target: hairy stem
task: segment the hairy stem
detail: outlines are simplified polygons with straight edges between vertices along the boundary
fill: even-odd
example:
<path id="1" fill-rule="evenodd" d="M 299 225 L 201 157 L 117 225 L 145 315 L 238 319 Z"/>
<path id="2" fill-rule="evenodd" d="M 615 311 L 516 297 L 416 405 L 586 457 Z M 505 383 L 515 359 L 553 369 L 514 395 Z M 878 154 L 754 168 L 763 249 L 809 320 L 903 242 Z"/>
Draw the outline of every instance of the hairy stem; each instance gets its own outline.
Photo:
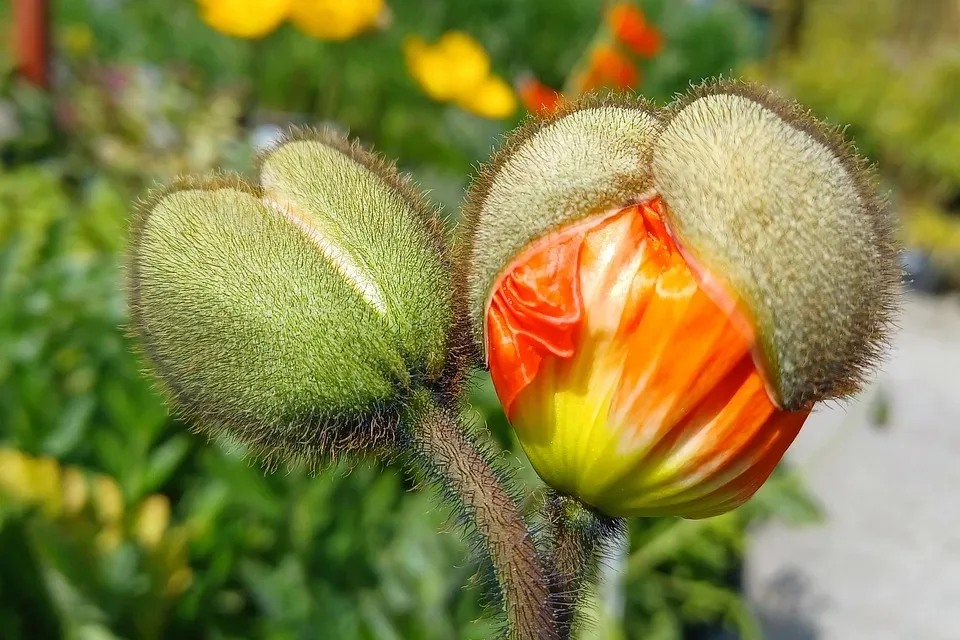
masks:
<path id="1" fill-rule="evenodd" d="M 415 464 L 439 485 L 460 516 L 466 521 L 467 528 L 477 534 L 481 549 L 489 554 L 505 609 L 509 636 L 518 640 L 556 640 L 558 636 L 548 585 L 549 581 L 529 530 L 518 509 L 516 502 L 502 481 L 503 475 L 489 456 L 484 455 L 463 425 L 456 411 L 438 405 L 433 399 L 420 397 L 412 412 L 415 418 L 411 433 Z"/>
<path id="2" fill-rule="evenodd" d="M 584 589 L 595 574 L 599 560 L 608 547 L 625 533 L 625 523 L 621 520 L 604 517 L 583 506 L 579 501 L 551 491 L 544 506 L 544 517 L 552 545 L 552 573 L 551 596 L 557 621 L 559 637 L 564 640 L 572 637 L 580 603 L 584 594 Z"/>

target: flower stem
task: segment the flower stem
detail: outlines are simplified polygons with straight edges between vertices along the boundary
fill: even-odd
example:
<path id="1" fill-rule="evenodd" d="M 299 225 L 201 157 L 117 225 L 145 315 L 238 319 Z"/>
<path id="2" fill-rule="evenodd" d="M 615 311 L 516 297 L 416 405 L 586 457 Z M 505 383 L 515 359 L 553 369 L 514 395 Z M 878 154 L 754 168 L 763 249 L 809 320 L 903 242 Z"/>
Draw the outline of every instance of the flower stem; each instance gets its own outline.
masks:
<path id="1" fill-rule="evenodd" d="M 440 404 L 423 393 L 410 409 L 415 419 L 411 429 L 413 461 L 418 470 L 425 472 L 428 479 L 440 486 L 444 494 L 468 529 L 476 535 L 479 548 L 489 554 L 506 614 L 509 636 L 518 640 L 556 640 L 558 636 L 548 586 L 549 582 L 532 536 L 518 508 L 516 501 L 504 484 L 505 474 L 488 454 L 484 453 L 462 423 L 457 412 Z"/>
<path id="2" fill-rule="evenodd" d="M 597 514 L 576 500 L 551 491 L 544 506 L 546 525 L 552 541 L 552 555 L 551 560 L 553 579 L 551 595 L 557 620 L 559 636 L 563 640 L 570 638 L 574 630 L 579 606 L 583 598 L 585 586 L 593 579 L 600 558 L 612 544 L 622 537 L 626 529 L 623 520 L 610 518 Z"/>

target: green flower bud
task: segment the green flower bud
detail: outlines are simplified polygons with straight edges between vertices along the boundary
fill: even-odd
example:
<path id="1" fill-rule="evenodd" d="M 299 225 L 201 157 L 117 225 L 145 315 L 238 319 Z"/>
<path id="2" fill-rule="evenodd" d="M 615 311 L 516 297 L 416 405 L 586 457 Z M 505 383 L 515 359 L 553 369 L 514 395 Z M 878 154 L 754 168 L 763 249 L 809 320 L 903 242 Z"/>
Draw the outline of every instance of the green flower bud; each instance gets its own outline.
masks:
<path id="1" fill-rule="evenodd" d="M 416 390 L 448 391 L 458 375 L 455 359 L 451 357 L 452 298 L 439 221 L 410 183 L 391 165 L 332 133 L 305 131 L 289 137 L 261 159 L 259 185 L 250 185 L 236 178 L 182 179 L 154 194 L 142 205 L 135 221 L 128 275 L 132 324 L 159 381 L 184 416 L 212 435 L 229 435 L 268 459 L 301 459 L 311 462 L 349 450 L 380 451 L 393 446 L 400 414 Z"/>

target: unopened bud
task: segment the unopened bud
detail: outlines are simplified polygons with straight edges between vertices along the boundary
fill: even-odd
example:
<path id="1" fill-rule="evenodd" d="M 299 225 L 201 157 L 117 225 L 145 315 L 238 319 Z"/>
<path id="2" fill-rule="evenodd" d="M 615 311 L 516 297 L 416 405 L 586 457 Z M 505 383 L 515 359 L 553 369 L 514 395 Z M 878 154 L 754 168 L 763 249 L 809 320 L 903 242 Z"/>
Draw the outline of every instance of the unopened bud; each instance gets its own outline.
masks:
<path id="1" fill-rule="evenodd" d="M 412 186 L 390 165 L 332 133 L 301 132 L 285 140 L 262 158 L 259 185 L 230 178 L 183 180 L 157 193 L 143 206 L 135 224 L 130 271 L 130 294 L 133 324 L 160 381 L 185 416 L 210 433 L 228 435 L 268 458 L 303 459 L 310 461 L 355 449 L 380 451 L 393 445 L 398 417 L 414 389 L 443 388 L 452 378 L 448 346 L 452 318 L 449 274 L 442 252 L 439 222 Z"/>

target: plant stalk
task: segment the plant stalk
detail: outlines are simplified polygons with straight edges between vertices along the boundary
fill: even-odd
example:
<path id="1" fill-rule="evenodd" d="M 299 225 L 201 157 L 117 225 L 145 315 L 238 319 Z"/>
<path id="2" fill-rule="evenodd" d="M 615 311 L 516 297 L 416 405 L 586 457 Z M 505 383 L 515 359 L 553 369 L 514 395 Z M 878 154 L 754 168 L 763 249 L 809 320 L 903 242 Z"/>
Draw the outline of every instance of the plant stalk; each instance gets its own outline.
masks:
<path id="1" fill-rule="evenodd" d="M 559 637 L 563 640 L 571 638 L 575 628 L 579 606 L 583 599 L 585 588 L 594 577 L 600 559 L 610 546 L 624 535 L 626 529 L 624 520 L 609 518 L 598 514 L 572 498 L 550 491 L 544 507 L 545 520 L 552 543 L 551 563 L 553 582 L 551 586 L 551 595 L 557 620 Z"/>
<path id="2" fill-rule="evenodd" d="M 527 525 L 520 513 L 516 501 L 504 484 L 505 473 L 481 449 L 466 429 L 456 411 L 440 405 L 432 398 L 421 397 L 412 409 L 413 423 L 410 430 L 415 470 L 425 471 L 428 478 L 441 487 L 446 497 L 469 530 L 476 533 L 481 550 L 488 553 L 499 588 L 507 619 L 509 637 L 519 640 L 555 640 L 559 638 L 549 590 L 549 580 Z"/>

